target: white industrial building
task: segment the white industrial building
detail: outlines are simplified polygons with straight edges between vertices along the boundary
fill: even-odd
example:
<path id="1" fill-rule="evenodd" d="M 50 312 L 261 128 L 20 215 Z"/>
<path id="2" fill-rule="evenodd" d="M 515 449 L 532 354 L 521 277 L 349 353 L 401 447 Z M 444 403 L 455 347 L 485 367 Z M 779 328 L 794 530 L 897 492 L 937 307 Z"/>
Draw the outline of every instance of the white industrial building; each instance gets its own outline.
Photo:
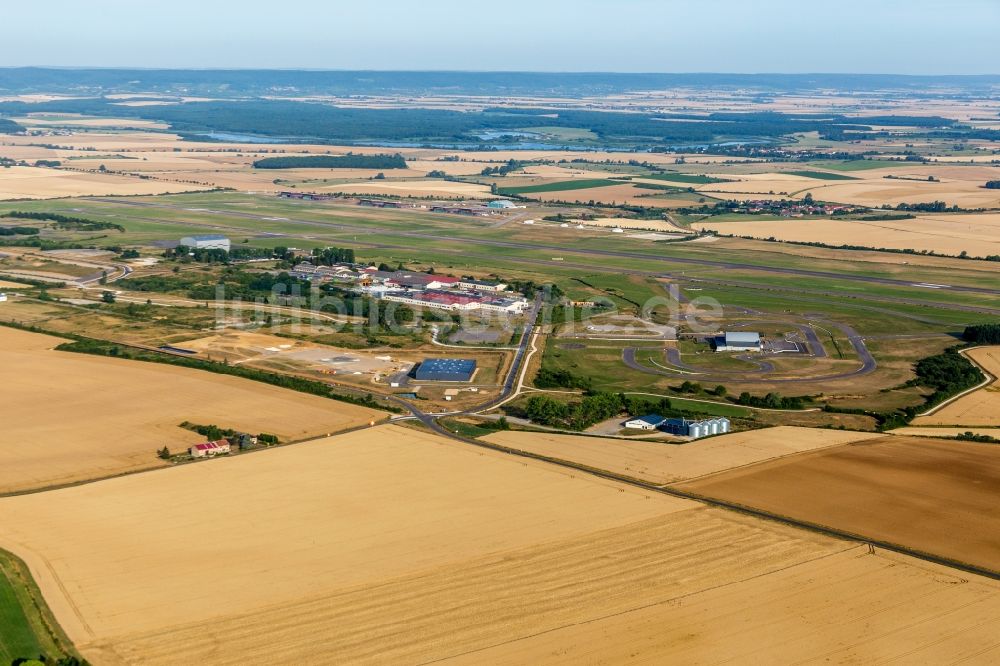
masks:
<path id="1" fill-rule="evenodd" d="M 666 419 L 662 416 L 654 414 L 650 414 L 630 419 L 624 422 L 624 427 L 629 429 L 650 430 L 656 430 Z"/>
<path id="2" fill-rule="evenodd" d="M 196 235 L 180 238 L 180 244 L 189 248 L 196 249 L 219 249 L 229 252 L 231 248 L 231 244 L 230 239 L 222 235 L 210 234 L 212 235 Z"/>
<path id="3" fill-rule="evenodd" d="M 8 296 L 4 293 L 0 293 L 0 302 L 5 302 L 8 300 Z"/>
<path id="4" fill-rule="evenodd" d="M 477 291 L 502 292 L 506 290 L 508 285 L 504 283 L 480 281 L 474 280 L 463 280 L 458 283 L 458 288 L 463 289 Z"/>
<path id="5" fill-rule="evenodd" d="M 721 336 L 717 337 L 715 341 L 715 350 L 721 352 L 746 351 L 762 351 L 762 342 L 760 334 L 756 332 L 726 332 Z"/>

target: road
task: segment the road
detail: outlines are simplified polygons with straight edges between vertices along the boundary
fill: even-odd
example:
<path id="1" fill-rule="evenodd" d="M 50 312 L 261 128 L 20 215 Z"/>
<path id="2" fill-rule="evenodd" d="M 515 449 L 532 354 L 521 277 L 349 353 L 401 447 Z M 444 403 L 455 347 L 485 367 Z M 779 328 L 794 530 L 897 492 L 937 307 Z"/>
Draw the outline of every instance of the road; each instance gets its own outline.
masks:
<path id="1" fill-rule="evenodd" d="M 533 306 L 526 319 L 526 323 L 499 395 L 484 403 L 465 410 L 445 413 L 427 413 L 417 407 L 411 402 L 395 396 L 390 396 L 390 400 L 410 411 L 417 419 L 436 432 L 448 436 L 455 436 L 452 432 L 438 423 L 437 418 L 441 416 L 455 416 L 465 414 L 474 414 L 492 409 L 516 397 L 522 388 L 523 372 L 526 361 L 529 356 L 529 348 L 533 349 L 533 343 L 537 334 L 537 320 L 543 305 L 540 293 L 535 299 Z"/>
<path id="2" fill-rule="evenodd" d="M 679 355 L 676 350 L 667 350 L 669 362 L 685 370 L 699 372 L 696 378 L 706 381 L 718 381 L 722 383 L 755 383 L 778 384 L 808 383 L 843 380 L 870 374 L 877 368 L 877 363 L 865 344 L 862 336 L 850 326 L 841 323 L 824 321 L 824 324 L 838 328 L 848 339 L 861 362 L 861 366 L 853 371 L 808 377 L 780 378 L 770 378 L 765 374 L 773 369 L 773 365 L 765 362 L 761 364 L 764 368 L 746 371 L 743 378 L 737 376 L 731 371 L 716 371 L 685 365 L 679 362 Z M 681 379 L 685 377 L 677 373 L 651 368 L 638 362 L 635 356 L 640 348 L 627 346 L 622 353 L 622 360 L 625 365 L 634 370 L 648 374 L 653 374 Z M 647 349 L 663 350 L 661 346 Z"/>
<path id="3" fill-rule="evenodd" d="M 770 266 L 686 257 L 660 256 L 628 251 L 570 247 L 494 239 L 460 238 L 450 235 L 372 226 L 361 228 L 351 225 L 329 222 L 288 218 L 291 223 L 354 233 L 384 234 L 402 237 L 410 237 L 451 242 L 460 241 L 464 244 L 515 249 L 540 250 L 548 252 L 630 259 L 668 264 L 684 264 L 732 270 L 762 272 L 803 277 L 822 278 L 910 288 L 924 283 L 888 278 L 783 267 Z M 190 209 L 183 206 L 143 201 L 138 201 L 101 197 L 90 200 L 118 205 L 186 211 Z M 1000 296 L 1000 289 L 957 285 L 936 285 L 935 291 L 940 293 L 955 292 L 986 294 Z M 273 216 L 245 212 L 210 209 L 198 209 L 199 213 L 263 221 L 273 221 Z"/>

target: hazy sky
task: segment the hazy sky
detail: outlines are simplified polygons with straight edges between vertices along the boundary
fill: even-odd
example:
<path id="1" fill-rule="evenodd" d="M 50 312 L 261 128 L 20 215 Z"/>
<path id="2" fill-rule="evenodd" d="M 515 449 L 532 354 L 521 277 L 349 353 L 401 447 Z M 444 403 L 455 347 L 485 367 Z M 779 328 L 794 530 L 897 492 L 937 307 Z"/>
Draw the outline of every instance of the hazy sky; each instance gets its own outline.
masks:
<path id="1" fill-rule="evenodd" d="M 493 0 L 53 0 L 4 3 L 1 66 L 43 65 L 92 66 L 356 69 L 525 70 L 554 71 L 984 73 L 1000 74 L 1000 0 Z"/>

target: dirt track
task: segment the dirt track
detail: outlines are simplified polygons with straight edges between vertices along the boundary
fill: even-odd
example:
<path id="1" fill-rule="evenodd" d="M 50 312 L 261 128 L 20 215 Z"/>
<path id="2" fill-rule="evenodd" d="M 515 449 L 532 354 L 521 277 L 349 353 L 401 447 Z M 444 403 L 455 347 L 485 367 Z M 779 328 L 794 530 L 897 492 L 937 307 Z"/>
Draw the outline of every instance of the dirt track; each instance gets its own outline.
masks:
<path id="1" fill-rule="evenodd" d="M 793 454 L 870 438 L 877 435 L 869 433 L 789 427 L 777 427 L 729 434 L 694 443 L 680 445 L 557 434 L 509 431 L 486 435 L 485 441 L 560 459 L 571 461 L 655 483 L 669 483 L 720 472 Z"/>

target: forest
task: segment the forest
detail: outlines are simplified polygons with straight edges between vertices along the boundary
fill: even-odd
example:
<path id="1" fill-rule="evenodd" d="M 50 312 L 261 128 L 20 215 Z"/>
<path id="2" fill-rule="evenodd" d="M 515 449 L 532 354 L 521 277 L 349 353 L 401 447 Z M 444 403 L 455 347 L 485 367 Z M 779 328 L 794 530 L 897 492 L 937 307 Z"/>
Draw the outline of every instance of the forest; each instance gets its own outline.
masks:
<path id="1" fill-rule="evenodd" d="M 260 169 L 329 168 L 378 169 L 407 169 L 404 158 L 400 154 L 390 155 L 370 155 L 348 154 L 342 156 L 324 155 L 280 157 L 263 158 L 254 162 L 252 167 Z"/>
<path id="2" fill-rule="evenodd" d="M 279 138 L 286 141 L 359 144 L 383 142 L 450 142 L 477 143 L 482 132 L 554 128 L 586 129 L 598 135 L 600 143 L 625 147 L 645 147 L 691 143 L 698 144 L 726 140 L 775 140 L 791 134 L 816 131 L 821 133 L 866 132 L 872 128 L 856 119 L 835 115 L 786 114 L 771 112 L 749 113 L 716 113 L 705 116 L 565 110 L 554 113 L 536 109 L 489 109 L 474 112 L 413 108 L 342 108 L 320 103 L 274 100 L 189 102 L 185 104 L 125 107 L 102 98 L 58 100 L 31 104 L 14 101 L 0 103 L 0 114 L 22 114 L 28 112 L 73 113 L 109 117 L 124 117 L 165 122 L 187 138 L 198 139 L 212 132 Z M 919 118 L 902 117 L 879 117 L 880 125 L 909 125 L 918 123 L 926 127 L 954 127 L 950 120 L 935 117 Z"/>

